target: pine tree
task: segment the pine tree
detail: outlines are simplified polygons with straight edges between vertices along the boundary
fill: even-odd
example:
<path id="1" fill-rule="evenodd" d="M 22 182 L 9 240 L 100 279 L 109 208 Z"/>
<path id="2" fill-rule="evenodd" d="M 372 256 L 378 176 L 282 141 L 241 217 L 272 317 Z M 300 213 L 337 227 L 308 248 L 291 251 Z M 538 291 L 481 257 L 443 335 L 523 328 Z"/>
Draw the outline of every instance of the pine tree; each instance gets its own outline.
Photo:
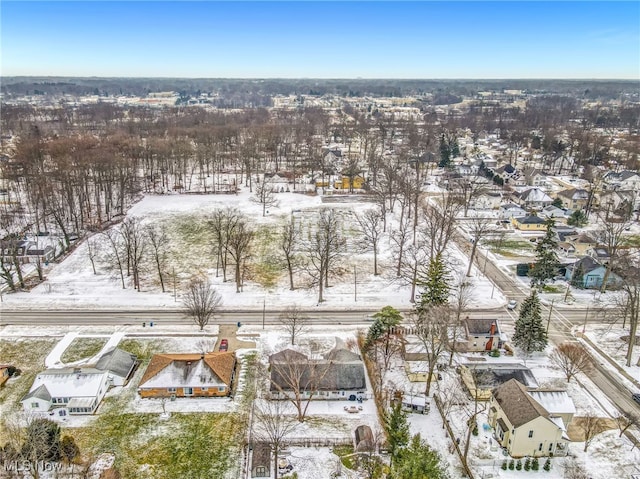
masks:
<path id="1" fill-rule="evenodd" d="M 532 285 L 543 285 L 548 281 L 556 276 L 560 263 L 556 252 L 557 242 L 554 236 L 553 228 L 556 223 L 550 218 L 546 223 L 546 233 L 542 240 L 536 245 L 536 263 L 529 273 L 529 275 L 532 279 Z"/>
<path id="2" fill-rule="evenodd" d="M 529 297 L 524 300 L 521 307 L 519 316 L 515 324 L 515 330 L 513 338 L 513 344 L 523 350 L 526 358 L 531 352 L 544 350 L 548 343 L 547 334 L 543 325 L 541 313 L 540 301 L 535 288 Z"/>
<path id="3" fill-rule="evenodd" d="M 393 465 L 394 460 L 398 458 L 401 450 L 403 448 L 409 443 L 410 435 L 409 425 L 407 421 L 407 414 L 402 409 L 402 405 L 401 401 L 397 401 L 385 415 L 385 428 L 387 435 L 389 447 L 389 451 L 391 458 L 391 462 Z"/>
<path id="4" fill-rule="evenodd" d="M 401 452 L 398 459 L 395 463 L 390 477 L 394 479 L 422 479 L 426 478 L 433 479 L 438 479 L 448 477 L 437 452 L 430 448 L 426 441 L 422 440 L 418 433 L 412 437 L 408 447 L 404 448 Z"/>
<path id="5" fill-rule="evenodd" d="M 571 280 L 571 285 L 578 288 L 583 288 L 584 286 L 584 268 L 581 262 L 577 267 L 574 267 L 575 269 L 572 275 Z"/>
<path id="6" fill-rule="evenodd" d="M 449 275 L 448 275 L 440 253 L 430 262 L 424 281 L 419 284 L 424 288 L 418 307 L 418 309 L 428 306 L 438 306 L 447 304 L 451 287 Z"/>

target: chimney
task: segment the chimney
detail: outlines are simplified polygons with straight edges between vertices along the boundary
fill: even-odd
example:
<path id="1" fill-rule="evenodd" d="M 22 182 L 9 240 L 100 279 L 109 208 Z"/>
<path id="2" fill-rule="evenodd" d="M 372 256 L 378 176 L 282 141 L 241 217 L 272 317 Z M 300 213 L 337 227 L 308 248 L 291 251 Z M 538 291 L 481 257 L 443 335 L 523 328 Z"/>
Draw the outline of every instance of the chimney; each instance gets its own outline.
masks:
<path id="1" fill-rule="evenodd" d="M 494 321 L 491 325 L 490 330 L 490 332 L 489 332 L 491 336 L 495 335 L 496 331 L 496 324 Z"/>

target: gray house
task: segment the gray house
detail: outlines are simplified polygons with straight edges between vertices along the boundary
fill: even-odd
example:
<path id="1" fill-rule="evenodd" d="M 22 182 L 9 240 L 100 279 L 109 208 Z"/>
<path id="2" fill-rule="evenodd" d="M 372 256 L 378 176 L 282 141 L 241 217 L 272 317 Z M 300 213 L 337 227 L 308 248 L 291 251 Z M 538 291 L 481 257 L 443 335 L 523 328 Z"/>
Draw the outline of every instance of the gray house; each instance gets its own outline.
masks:
<path id="1" fill-rule="evenodd" d="M 315 399 L 335 400 L 342 399 L 346 400 L 364 396 L 366 385 L 364 363 L 359 355 L 348 350 L 343 345 L 339 344 L 321 359 L 310 358 L 306 355 L 290 348 L 269 356 L 270 370 L 270 396 L 275 399 L 284 399 L 293 394 L 295 389 L 299 389 L 307 397 L 312 394 Z"/>

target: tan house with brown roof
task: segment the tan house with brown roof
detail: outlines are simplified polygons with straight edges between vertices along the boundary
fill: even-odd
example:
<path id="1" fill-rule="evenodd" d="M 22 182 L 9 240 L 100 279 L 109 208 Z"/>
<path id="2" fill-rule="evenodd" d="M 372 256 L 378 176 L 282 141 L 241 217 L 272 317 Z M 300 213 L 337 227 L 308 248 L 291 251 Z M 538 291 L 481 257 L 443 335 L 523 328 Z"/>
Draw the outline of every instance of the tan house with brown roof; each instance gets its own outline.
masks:
<path id="1" fill-rule="evenodd" d="M 569 422 L 575 412 L 575 407 L 565 391 L 537 390 L 529 389 L 515 379 L 511 379 L 494 390 L 489 405 L 488 423 L 494 428 L 494 434 L 499 443 L 503 446 L 512 457 L 566 455 L 569 441 L 566 431 Z"/>
<path id="2" fill-rule="evenodd" d="M 142 398 L 175 397 L 214 397 L 227 396 L 231 393 L 236 363 L 235 353 L 231 352 L 213 352 L 202 354 L 158 354 L 153 356 L 139 385 L 138 392 Z"/>

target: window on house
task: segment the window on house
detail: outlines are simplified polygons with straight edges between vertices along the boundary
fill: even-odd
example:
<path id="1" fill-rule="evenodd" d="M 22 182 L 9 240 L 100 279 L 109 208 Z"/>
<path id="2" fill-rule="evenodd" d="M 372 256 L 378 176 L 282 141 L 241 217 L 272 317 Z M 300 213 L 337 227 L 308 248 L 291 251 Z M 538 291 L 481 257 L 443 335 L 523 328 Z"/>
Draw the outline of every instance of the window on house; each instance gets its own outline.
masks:
<path id="1" fill-rule="evenodd" d="M 224 392 L 226 389 L 227 388 L 223 386 L 219 386 L 221 387 L 218 387 L 218 391 L 220 392 Z"/>
<path id="2" fill-rule="evenodd" d="M 205 392 L 208 391 L 208 387 L 205 387 L 201 388 L 201 391 Z"/>
<path id="3" fill-rule="evenodd" d="M 553 449 L 553 443 L 549 444 L 549 451 L 550 453 Z"/>
<path id="4" fill-rule="evenodd" d="M 31 404 L 31 408 L 37 408 L 39 407 L 39 403 L 37 402 L 32 402 Z"/>
<path id="5" fill-rule="evenodd" d="M 167 388 L 167 389 L 169 393 L 174 393 L 176 392 L 176 388 L 174 387 L 171 387 Z"/>
<path id="6" fill-rule="evenodd" d="M 267 473 L 266 468 L 265 466 L 257 466 L 256 469 L 256 477 L 267 477 Z"/>
<path id="7" fill-rule="evenodd" d="M 533 436 L 534 431 L 532 430 L 530 430 L 528 436 L 530 438 L 534 437 Z"/>
<path id="8" fill-rule="evenodd" d="M 543 445 L 543 443 L 540 443 L 539 446 L 538 450 L 541 451 L 542 451 Z"/>
<path id="9" fill-rule="evenodd" d="M 183 388 L 184 395 L 192 395 L 193 393 L 193 389 L 193 388 L 187 387 Z"/>

